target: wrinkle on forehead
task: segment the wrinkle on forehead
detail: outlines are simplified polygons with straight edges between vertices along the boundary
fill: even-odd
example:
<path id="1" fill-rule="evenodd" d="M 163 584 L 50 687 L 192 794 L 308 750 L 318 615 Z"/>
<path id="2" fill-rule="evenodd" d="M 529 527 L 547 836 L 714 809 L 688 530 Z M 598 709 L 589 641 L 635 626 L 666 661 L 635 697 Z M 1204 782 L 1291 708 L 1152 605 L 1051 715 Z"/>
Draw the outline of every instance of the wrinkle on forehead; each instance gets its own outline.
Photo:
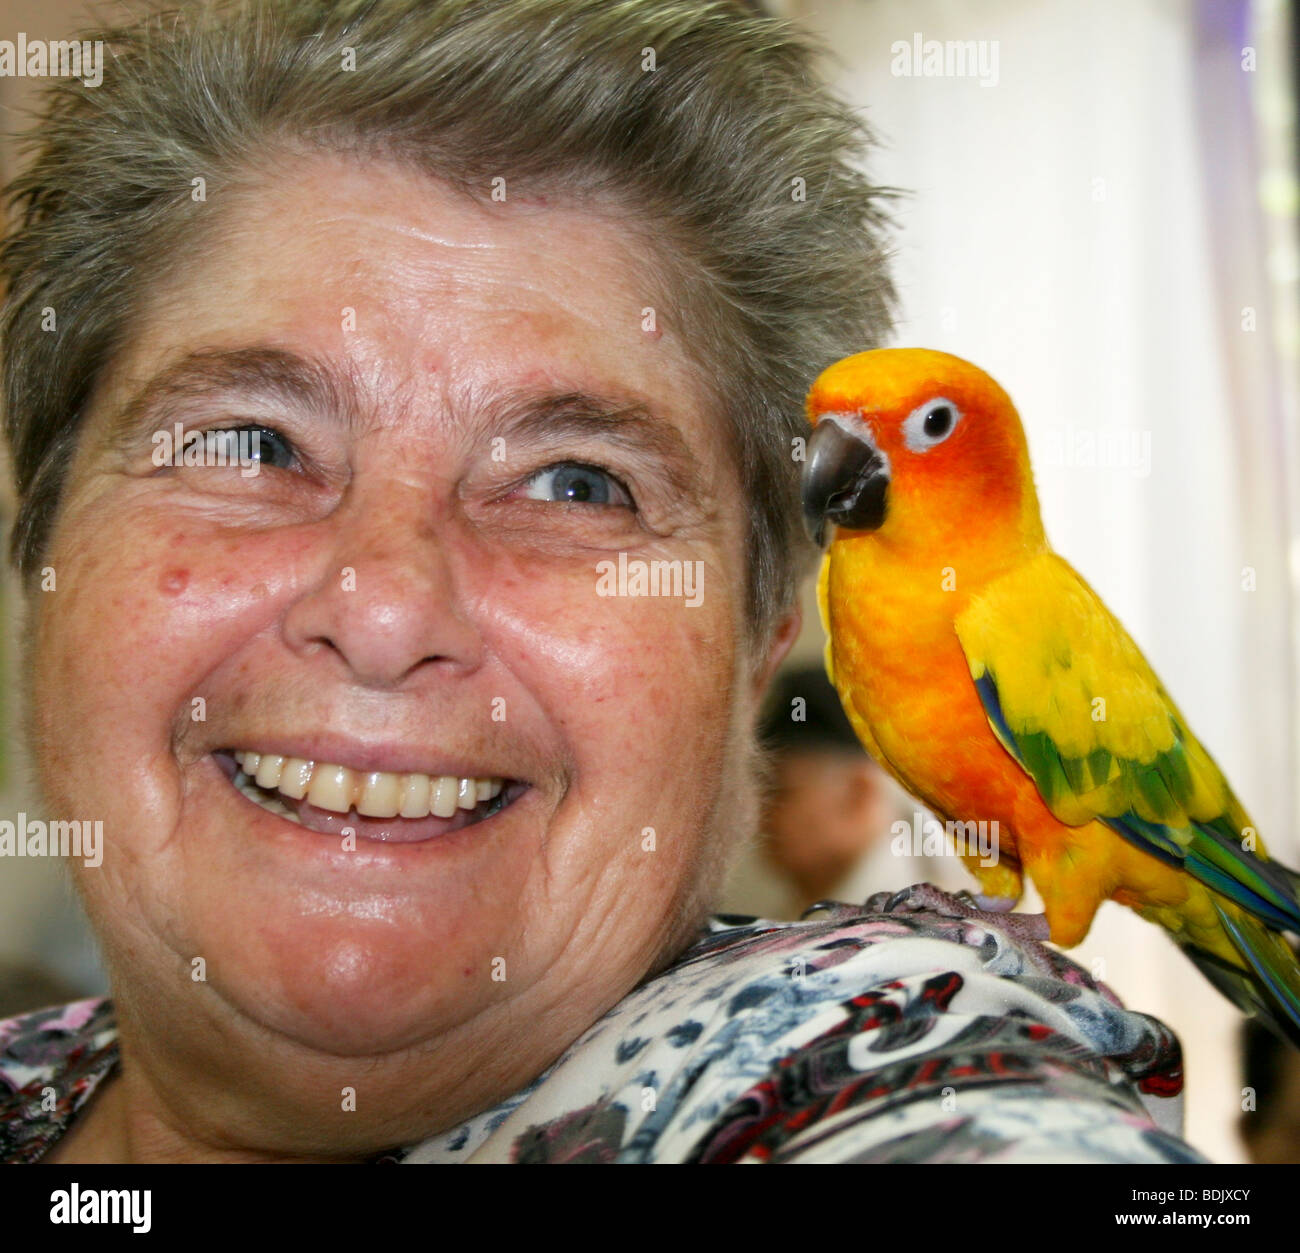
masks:
<path id="1" fill-rule="evenodd" d="M 601 341 L 623 343 L 619 364 L 635 366 L 641 353 L 653 350 L 653 368 L 679 397 L 703 411 L 713 400 L 693 358 L 674 337 L 671 296 L 664 288 L 655 230 L 613 196 L 537 197 L 488 204 L 401 163 L 332 154 L 297 154 L 232 193 L 227 204 L 207 207 L 215 216 L 194 263 L 152 288 L 136 321 L 137 330 L 104 385 L 128 368 L 142 381 L 139 361 L 153 344 L 154 364 L 183 344 L 197 314 L 224 308 L 256 321 L 258 310 L 279 310 L 282 325 L 319 317 L 319 301 L 326 292 L 356 308 L 358 327 L 349 337 L 356 365 L 372 375 L 392 370 L 369 349 L 367 338 L 404 322 L 416 338 L 453 345 L 458 327 L 442 314 L 460 299 L 472 300 L 491 284 L 502 294 L 480 302 L 476 313 L 501 320 L 504 348 L 517 332 L 555 338 L 560 344 L 576 322 L 598 331 Z M 309 264 L 323 275 L 317 287 L 287 291 L 275 272 L 276 254 L 310 253 Z M 654 335 L 640 330 L 645 307 L 657 307 Z M 315 256 L 350 258 L 316 267 Z M 241 256 L 257 261 L 259 252 L 266 264 L 240 264 Z"/>

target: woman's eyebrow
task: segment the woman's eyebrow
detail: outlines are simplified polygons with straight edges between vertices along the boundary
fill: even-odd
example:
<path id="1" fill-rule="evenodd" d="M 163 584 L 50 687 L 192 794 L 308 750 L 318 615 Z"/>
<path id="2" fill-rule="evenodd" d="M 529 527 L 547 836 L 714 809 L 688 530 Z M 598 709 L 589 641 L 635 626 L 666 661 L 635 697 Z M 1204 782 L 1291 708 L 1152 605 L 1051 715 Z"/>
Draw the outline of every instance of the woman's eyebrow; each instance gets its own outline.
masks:
<path id="1" fill-rule="evenodd" d="M 636 455 L 652 458 L 661 465 L 672 490 L 686 496 L 697 495 L 702 489 L 699 455 L 691 450 L 678 425 L 638 400 L 598 395 L 579 391 L 553 392 L 515 392 L 501 405 L 493 434 L 504 438 L 507 459 L 512 440 L 534 446 L 579 439 L 597 439 L 610 443 Z"/>
<path id="2" fill-rule="evenodd" d="M 236 349 L 199 349 L 185 354 L 156 373 L 113 414 L 103 439 L 110 448 L 134 442 L 146 426 L 166 427 L 187 403 L 218 396 L 261 397 L 353 425 L 361 423 L 364 407 L 355 377 L 325 362 L 277 347 L 255 346 Z M 689 497 L 702 491 L 700 458 L 688 445 L 678 424 L 637 398 L 573 390 L 515 390 L 482 406 L 490 419 L 491 434 L 505 438 L 507 454 L 512 441 L 536 446 L 576 439 L 600 439 L 660 463 L 672 489 Z"/>
<path id="3" fill-rule="evenodd" d="M 327 365 L 286 350 L 268 347 L 250 347 L 237 349 L 200 349 L 187 353 L 155 374 L 111 416 L 103 440 L 112 448 L 135 440 L 148 422 L 163 427 L 184 403 L 220 395 L 260 397 L 345 418 L 357 411 L 354 380 L 330 369 Z"/>

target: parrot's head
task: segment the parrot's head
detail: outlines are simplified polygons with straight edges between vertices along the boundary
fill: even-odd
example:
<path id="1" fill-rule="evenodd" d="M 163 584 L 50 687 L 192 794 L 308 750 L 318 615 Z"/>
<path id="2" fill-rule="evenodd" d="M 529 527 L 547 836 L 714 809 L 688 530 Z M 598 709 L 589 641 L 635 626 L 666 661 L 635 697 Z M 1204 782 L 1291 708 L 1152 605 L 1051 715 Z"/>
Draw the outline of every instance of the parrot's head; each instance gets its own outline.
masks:
<path id="1" fill-rule="evenodd" d="M 846 539 L 867 532 L 910 546 L 957 537 L 1014 544 L 1042 542 L 1042 530 L 1023 428 L 1010 398 L 990 376 L 960 357 L 926 349 L 879 349 L 850 356 L 825 370 L 814 382 L 806 402 L 813 428 L 802 477 L 803 512 L 808 532 L 819 546 L 827 545 L 832 523 Z"/>

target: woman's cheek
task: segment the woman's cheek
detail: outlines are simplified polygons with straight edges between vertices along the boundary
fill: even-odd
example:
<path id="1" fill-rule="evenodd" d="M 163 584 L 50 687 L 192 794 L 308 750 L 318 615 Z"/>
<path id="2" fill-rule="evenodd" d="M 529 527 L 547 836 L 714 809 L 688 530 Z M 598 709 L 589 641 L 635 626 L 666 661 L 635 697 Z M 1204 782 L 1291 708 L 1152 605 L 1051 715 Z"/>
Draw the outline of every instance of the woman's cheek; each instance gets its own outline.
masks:
<path id="1" fill-rule="evenodd" d="M 575 763 L 569 804 L 584 817 L 572 838 L 606 845 L 602 863 L 611 871 L 664 882 L 680 875 L 721 782 L 728 745 L 727 721 L 734 656 L 722 597 L 692 607 L 674 598 L 600 597 L 593 595 L 546 597 L 535 584 L 531 598 L 500 602 L 512 605 L 509 620 L 497 620 L 499 652 L 521 677 L 521 688 L 544 703 L 543 713 Z"/>
<path id="2" fill-rule="evenodd" d="M 545 704 L 548 717 L 575 747 L 604 756 L 628 744 L 654 745 L 679 741 L 682 723 L 697 727 L 722 705 L 716 703 L 728 690 L 732 660 L 727 608 L 717 596 L 689 606 L 681 596 L 601 595 L 596 559 L 575 569 L 520 571 L 521 561 L 492 567 L 477 604 L 485 620 L 484 631 L 505 668 L 522 678 L 522 686 Z"/>
<path id="3" fill-rule="evenodd" d="M 178 733 L 197 727 L 205 716 L 204 681 L 256 626 L 248 618 L 265 604 L 266 588 L 249 572 L 247 557 L 233 541 L 214 541 L 210 532 L 130 518 L 115 526 L 111 517 L 93 530 L 81 525 L 62 529 L 46 563 L 53 573 L 53 588 L 40 595 L 38 643 L 33 660 L 33 716 L 41 752 L 41 773 L 54 789 L 72 788 L 81 795 L 101 791 L 108 779 L 114 788 L 136 792 L 139 803 L 164 804 L 169 780 L 145 775 L 137 768 L 142 757 L 161 760 Z"/>

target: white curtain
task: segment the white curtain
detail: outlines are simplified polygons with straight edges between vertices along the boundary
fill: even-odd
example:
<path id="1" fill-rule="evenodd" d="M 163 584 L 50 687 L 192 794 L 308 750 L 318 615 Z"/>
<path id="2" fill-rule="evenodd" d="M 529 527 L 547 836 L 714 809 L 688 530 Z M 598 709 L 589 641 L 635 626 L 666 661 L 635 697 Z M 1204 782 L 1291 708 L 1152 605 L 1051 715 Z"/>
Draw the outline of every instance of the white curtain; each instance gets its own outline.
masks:
<path id="1" fill-rule="evenodd" d="M 1239 794 L 1276 857 L 1300 863 L 1296 671 L 1297 471 L 1293 378 L 1279 351 L 1277 299 L 1286 292 L 1286 262 L 1268 252 L 1283 236 L 1261 215 L 1256 73 L 1244 51 L 1261 32 L 1246 2 L 1105 1 L 789 0 L 769 6 L 809 26 L 834 50 L 827 74 L 865 113 L 886 145 L 869 167 L 876 181 L 911 190 L 897 209 L 902 320 L 892 343 L 951 350 L 983 366 L 1008 389 L 1025 420 L 1049 537 L 1124 621 Z M 1235 1043 L 1240 1019 L 1159 931 L 1109 902 L 1075 957 L 1099 972 L 1129 1006 L 1163 1018 L 1183 1040 L 1188 1081 L 1186 1137 L 1217 1162 L 1245 1160 L 1233 1129 L 1242 1105 Z M 982 58 L 943 76 L 899 73 L 916 41 L 985 41 Z M 1274 73 L 1286 46 L 1271 33 L 1253 52 Z M 814 615 L 799 655 L 814 656 L 821 646 Z"/>

